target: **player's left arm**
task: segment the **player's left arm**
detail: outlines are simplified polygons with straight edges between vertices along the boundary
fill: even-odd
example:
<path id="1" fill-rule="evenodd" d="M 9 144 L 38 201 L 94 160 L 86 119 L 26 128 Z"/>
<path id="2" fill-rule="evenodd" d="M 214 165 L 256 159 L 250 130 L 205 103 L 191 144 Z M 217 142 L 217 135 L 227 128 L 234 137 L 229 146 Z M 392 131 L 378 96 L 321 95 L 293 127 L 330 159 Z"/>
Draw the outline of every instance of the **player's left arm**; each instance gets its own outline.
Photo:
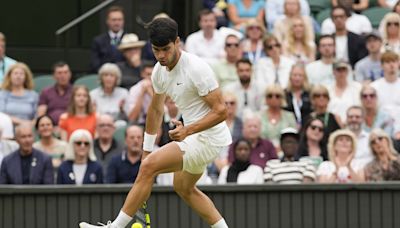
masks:
<path id="1" fill-rule="evenodd" d="M 227 112 L 226 108 L 225 103 L 222 96 L 221 90 L 217 88 L 201 98 L 207 103 L 207 104 L 211 109 L 211 111 L 201 119 L 187 126 L 183 126 L 183 124 L 179 121 L 174 121 L 174 123 L 177 127 L 173 130 L 169 131 L 171 139 L 176 141 L 180 141 L 184 139 L 188 136 L 198 132 L 203 131 L 212 127 L 225 120 L 227 116 Z"/>

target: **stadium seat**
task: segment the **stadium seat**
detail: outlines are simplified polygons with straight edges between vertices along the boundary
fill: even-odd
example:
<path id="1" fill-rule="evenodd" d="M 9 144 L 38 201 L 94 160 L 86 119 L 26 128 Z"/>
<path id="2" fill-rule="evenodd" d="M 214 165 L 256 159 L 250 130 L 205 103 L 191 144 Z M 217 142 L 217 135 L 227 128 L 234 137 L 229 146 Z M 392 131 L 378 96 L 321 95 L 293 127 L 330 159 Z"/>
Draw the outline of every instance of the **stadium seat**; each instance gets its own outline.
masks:
<path id="1" fill-rule="evenodd" d="M 363 11 L 362 14 L 366 16 L 370 21 L 372 25 L 374 28 L 378 28 L 379 26 L 379 24 L 382 19 L 387 13 L 391 12 L 391 10 L 386 8 L 378 7 L 373 7 Z"/>
<path id="2" fill-rule="evenodd" d="M 331 8 L 331 1 L 329 0 L 308 0 L 310 8 L 311 11 L 314 16 L 318 15 L 319 12 L 328 8 Z"/>
<path id="3" fill-rule="evenodd" d="M 318 15 L 316 17 L 317 22 L 321 25 L 322 25 L 322 23 L 325 19 L 330 17 L 331 11 L 331 9 L 329 8 L 327 9 L 325 9 L 318 13 Z"/>
<path id="4" fill-rule="evenodd" d="M 97 74 L 93 74 L 89 75 L 86 75 L 81 77 L 74 82 L 74 85 L 82 85 L 86 86 L 89 90 L 89 91 L 94 89 L 98 87 L 99 87 L 98 76 Z"/>
<path id="5" fill-rule="evenodd" d="M 119 143 L 124 144 L 125 140 L 125 131 L 127 127 L 126 126 L 124 127 L 118 127 L 114 133 L 114 137 Z"/>
<path id="6" fill-rule="evenodd" d="M 43 89 L 47 87 L 52 86 L 55 82 L 53 75 L 39 75 L 41 76 L 34 77 L 33 82 L 34 80 L 34 90 L 38 93 L 40 94 Z"/>

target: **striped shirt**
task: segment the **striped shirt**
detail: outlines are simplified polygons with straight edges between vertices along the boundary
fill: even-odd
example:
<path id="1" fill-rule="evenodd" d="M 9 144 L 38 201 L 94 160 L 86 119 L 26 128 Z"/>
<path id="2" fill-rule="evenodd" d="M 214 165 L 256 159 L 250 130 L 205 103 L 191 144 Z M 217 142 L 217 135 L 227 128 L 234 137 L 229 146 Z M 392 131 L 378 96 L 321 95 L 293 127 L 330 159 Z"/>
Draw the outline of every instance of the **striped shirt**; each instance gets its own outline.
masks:
<path id="1" fill-rule="evenodd" d="M 271 182 L 283 184 L 297 184 L 302 183 L 305 177 L 311 179 L 313 182 L 316 178 L 315 171 L 315 167 L 308 163 L 304 161 L 282 162 L 278 159 L 274 159 L 267 162 L 267 164 L 264 170 L 264 178 L 265 182 Z"/>

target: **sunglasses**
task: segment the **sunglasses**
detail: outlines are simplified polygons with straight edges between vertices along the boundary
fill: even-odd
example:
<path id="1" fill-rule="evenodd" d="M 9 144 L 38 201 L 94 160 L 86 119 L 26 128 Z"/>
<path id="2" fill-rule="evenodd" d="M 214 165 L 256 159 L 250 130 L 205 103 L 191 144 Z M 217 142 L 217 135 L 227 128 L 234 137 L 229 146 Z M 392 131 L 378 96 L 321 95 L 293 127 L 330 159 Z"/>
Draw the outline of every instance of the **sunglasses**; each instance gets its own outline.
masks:
<path id="1" fill-rule="evenodd" d="M 239 43 L 226 43 L 225 46 L 228 47 L 239 47 Z"/>
<path id="2" fill-rule="evenodd" d="M 90 143 L 86 141 L 75 141 L 74 144 L 80 146 L 84 145 L 86 147 L 90 145 Z"/>
<path id="3" fill-rule="evenodd" d="M 372 140 L 371 141 L 371 145 L 373 145 L 377 143 L 379 141 L 380 142 L 385 138 L 382 136 L 380 136 Z"/>
<path id="4" fill-rule="evenodd" d="M 327 98 L 329 97 L 328 94 L 324 93 L 321 94 L 317 93 L 315 94 L 313 94 L 313 98 L 318 98 L 322 97 Z"/>
<path id="5" fill-rule="evenodd" d="M 310 125 L 310 127 L 313 131 L 314 130 L 318 129 L 319 132 L 323 132 L 324 128 L 323 130 L 323 127 L 318 126 L 314 125 Z"/>
<path id="6" fill-rule="evenodd" d="M 271 99 L 275 97 L 277 99 L 283 98 L 282 97 L 282 95 L 278 94 L 268 94 L 267 93 L 266 98 Z"/>
<path id="7" fill-rule="evenodd" d="M 362 94 L 362 98 L 365 99 L 371 98 L 370 99 L 376 98 L 376 94 L 372 93 L 370 94 Z"/>
<path id="8" fill-rule="evenodd" d="M 268 50 L 272 50 L 274 47 L 279 48 L 282 46 L 279 44 L 273 44 L 271 45 L 267 45 L 267 48 Z"/>
<path id="9" fill-rule="evenodd" d="M 234 101 L 228 101 L 224 103 L 227 105 L 231 105 L 232 106 L 236 104 L 236 102 Z"/>
<path id="10" fill-rule="evenodd" d="M 393 25 L 397 27 L 399 27 L 400 23 L 399 25 L 399 22 L 387 22 L 387 26 L 389 26 Z"/>

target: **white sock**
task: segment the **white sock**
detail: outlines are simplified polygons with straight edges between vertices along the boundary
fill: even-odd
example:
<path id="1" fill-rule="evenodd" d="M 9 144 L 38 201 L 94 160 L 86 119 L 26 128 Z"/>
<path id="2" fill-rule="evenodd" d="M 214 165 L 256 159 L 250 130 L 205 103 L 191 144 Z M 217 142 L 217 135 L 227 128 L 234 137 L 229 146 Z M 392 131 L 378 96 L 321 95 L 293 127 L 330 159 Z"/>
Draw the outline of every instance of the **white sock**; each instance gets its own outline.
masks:
<path id="1" fill-rule="evenodd" d="M 223 218 L 221 219 L 216 223 L 212 225 L 211 224 L 211 228 L 228 228 L 228 226 Z"/>
<path id="2" fill-rule="evenodd" d="M 112 222 L 111 227 L 120 228 L 125 228 L 132 219 L 132 217 L 128 215 L 124 212 L 121 210 L 118 215 L 116 219 Z"/>

